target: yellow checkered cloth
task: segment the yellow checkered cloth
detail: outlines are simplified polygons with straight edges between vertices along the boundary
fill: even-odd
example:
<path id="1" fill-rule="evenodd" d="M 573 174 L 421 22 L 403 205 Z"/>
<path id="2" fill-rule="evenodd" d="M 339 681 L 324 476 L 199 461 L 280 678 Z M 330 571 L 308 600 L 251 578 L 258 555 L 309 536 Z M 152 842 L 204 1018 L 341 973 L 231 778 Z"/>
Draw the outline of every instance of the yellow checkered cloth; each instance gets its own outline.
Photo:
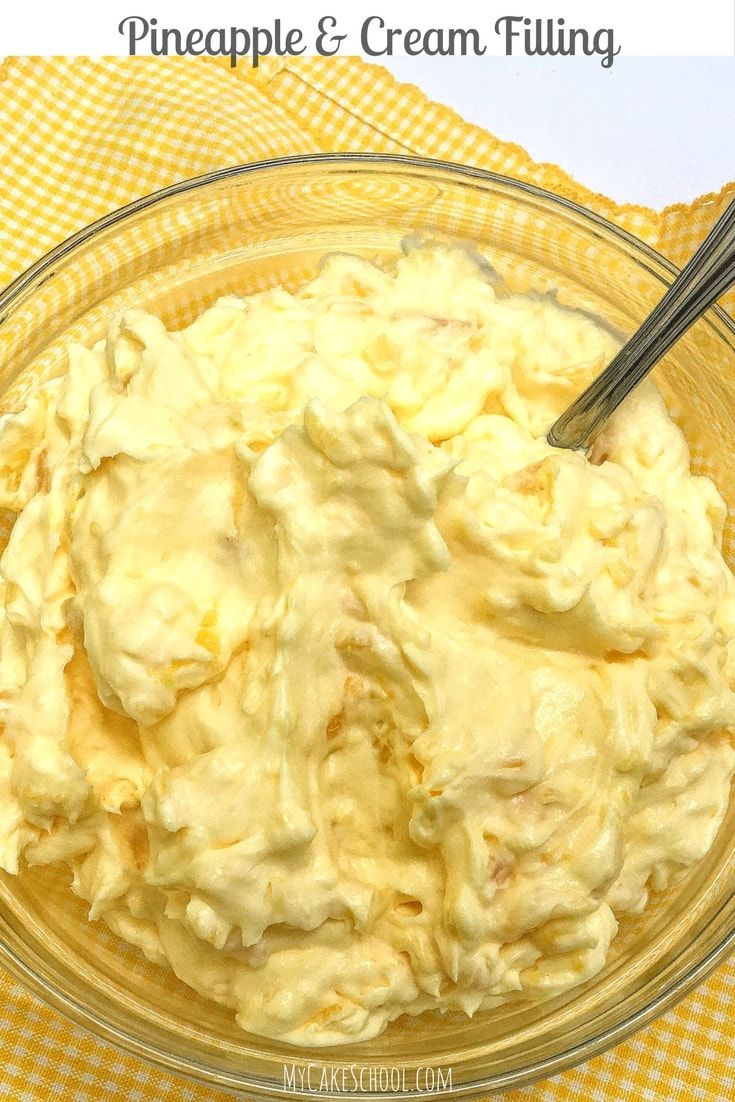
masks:
<path id="1" fill-rule="evenodd" d="M 22 58 L 8 60 L 0 71 L 0 285 L 5 285 L 55 244 L 93 220 L 145 193 L 223 166 L 298 153 L 341 151 L 400 153 L 458 161 L 532 182 L 587 206 L 639 236 L 674 261 L 682 264 L 735 193 L 735 183 L 688 206 L 673 206 L 659 213 L 638 206 L 621 206 L 584 188 L 556 166 L 534 163 L 523 150 L 465 122 L 451 110 L 427 99 L 417 88 L 397 83 L 386 71 L 353 58 L 266 60 L 258 71 L 209 60 Z M 694 1102 L 724 1102 L 735 1097 L 735 1044 L 729 1011 L 735 997 L 735 962 L 723 967 L 666 1016 L 614 1050 L 556 1078 L 503 1096 L 507 1102 Z M 75 1029 L 0 972 L 0 1098 L 18 1102 L 111 1102 L 223 1102 L 231 1096 L 193 1086 L 144 1065 Z M 735 295 L 725 301 L 735 313 Z"/>

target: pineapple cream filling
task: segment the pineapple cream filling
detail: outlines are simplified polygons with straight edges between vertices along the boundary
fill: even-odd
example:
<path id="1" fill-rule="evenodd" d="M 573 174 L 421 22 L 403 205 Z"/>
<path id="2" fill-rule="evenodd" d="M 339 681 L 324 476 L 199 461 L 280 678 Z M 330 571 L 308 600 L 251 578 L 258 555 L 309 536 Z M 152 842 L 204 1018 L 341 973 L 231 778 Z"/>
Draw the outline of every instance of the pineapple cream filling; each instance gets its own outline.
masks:
<path id="1" fill-rule="evenodd" d="M 499 295 L 484 269 L 460 249 L 423 246 L 386 271 L 360 258 L 337 254 L 295 295 L 281 289 L 220 301 L 178 333 L 140 309 L 123 312 L 95 348 L 69 347 L 67 373 L 34 389 L 23 409 L 0 420 L 0 505 L 17 515 L 0 564 L 0 866 L 64 863 L 96 918 L 204 995 L 232 1008 L 244 1030 L 309 1046 L 371 1038 L 399 1015 L 453 1007 L 472 1013 L 521 996 L 545 999 L 582 983 L 602 969 L 621 914 L 634 914 L 709 850 L 727 807 L 735 760 L 728 729 L 735 721 L 735 583 L 720 553 L 725 507 L 711 480 L 691 474 L 687 446 L 652 384 L 645 384 L 615 419 L 597 461 L 546 444 L 547 426 L 616 350 L 616 341 L 589 318 L 542 298 Z"/>

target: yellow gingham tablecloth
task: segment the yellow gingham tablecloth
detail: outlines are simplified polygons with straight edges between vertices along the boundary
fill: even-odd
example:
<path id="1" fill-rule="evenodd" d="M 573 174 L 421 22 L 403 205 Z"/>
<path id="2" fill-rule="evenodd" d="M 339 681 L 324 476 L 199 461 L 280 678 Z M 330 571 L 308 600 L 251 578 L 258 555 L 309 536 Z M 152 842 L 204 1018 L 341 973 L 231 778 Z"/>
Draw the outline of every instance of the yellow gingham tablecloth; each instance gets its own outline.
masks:
<path id="1" fill-rule="evenodd" d="M 259 69 L 230 69 L 219 61 L 167 59 L 14 58 L 0 68 L 0 285 L 5 285 L 51 247 L 91 221 L 137 197 L 176 181 L 228 165 L 299 153 L 339 151 L 402 153 L 460 161 L 538 184 L 593 209 L 642 238 L 678 264 L 684 262 L 735 193 L 735 183 L 688 206 L 674 205 L 659 213 L 637 206 L 621 206 L 584 188 L 556 166 L 534 163 L 520 147 L 501 141 L 424 96 L 417 88 L 397 83 L 385 70 L 354 58 L 265 60 Z M 735 1098 L 735 1037 L 730 1014 L 735 998 L 735 961 L 724 966 L 666 1016 L 614 1050 L 556 1078 L 504 1095 L 505 1102 L 722 1102 Z M 232 1096 L 194 1086 L 141 1064 L 77 1030 L 0 972 L 0 1098 L 18 1102 L 224 1102 Z M 735 294 L 724 301 L 735 313 Z"/>

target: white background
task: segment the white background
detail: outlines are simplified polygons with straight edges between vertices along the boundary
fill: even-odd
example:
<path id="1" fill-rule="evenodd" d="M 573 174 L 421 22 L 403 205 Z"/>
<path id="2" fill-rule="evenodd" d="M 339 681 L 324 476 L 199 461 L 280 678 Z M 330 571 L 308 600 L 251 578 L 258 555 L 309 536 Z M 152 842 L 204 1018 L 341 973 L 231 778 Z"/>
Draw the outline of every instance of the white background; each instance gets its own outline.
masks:
<path id="1" fill-rule="evenodd" d="M 416 84 L 430 96 L 453 107 L 468 120 L 488 129 L 500 138 L 521 144 L 535 160 L 555 162 L 584 184 L 618 201 L 660 207 L 677 202 L 688 202 L 735 179 L 735 57 L 619 57 L 608 71 L 593 59 L 511 58 L 394 58 L 383 62 L 399 79 Z"/>
<path id="2" fill-rule="evenodd" d="M 521 15 L 533 18 L 565 18 L 568 26 L 613 27 L 624 53 L 629 56 L 686 55 L 691 56 L 732 55 L 735 42 L 735 7 L 732 0 L 100 0 L 22 0 L 21 4 L 5 1 L 2 23 L 4 53 L 114 54 L 127 52 L 124 38 L 117 33 L 118 23 L 127 16 L 156 17 L 159 27 L 166 25 L 185 28 L 272 26 L 276 17 L 311 34 L 320 16 L 333 15 L 350 37 L 348 52 L 359 53 L 359 26 L 370 15 L 382 16 L 390 26 L 426 28 L 430 27 L 473 26 L 482 28 L 489 50 L 502 53 L 502 40 L 491 32 L 496 20 L 504 15 Z"/>

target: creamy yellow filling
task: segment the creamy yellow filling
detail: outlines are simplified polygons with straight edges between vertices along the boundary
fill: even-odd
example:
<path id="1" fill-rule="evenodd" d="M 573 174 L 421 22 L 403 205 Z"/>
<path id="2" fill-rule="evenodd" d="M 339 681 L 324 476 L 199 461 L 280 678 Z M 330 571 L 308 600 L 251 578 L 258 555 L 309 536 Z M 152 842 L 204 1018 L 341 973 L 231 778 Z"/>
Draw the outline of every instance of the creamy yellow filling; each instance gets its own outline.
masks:
<path id="1" fill-rule="evenodd" d="M 309 1046 L 370 1038 L 401 1014 L 456 1006 L 470 1013 L 519 995 L 550 996 L 584 982 L 602 967 L 621 914 L 642 912 L 650 896 L 707 853 L 727 807 L 735 759 L 726 728 L 735 720 L 735 585 L 720 553 L 725 507 L 711 481 L 691 474 L 687 446 L 650 383 L 625 405 L 598 448 L 597 461 L 548 447 L 544 434 L 557 414 L 615 352 L 615 340 L 588 318 L 542 298 L 497 296 L 484 270 L 460 249 L 414 249 L 390 273 L 353 256 L 335 256 L 294 296 L 281 289 L 219 302 L 178 334 L 144 311 L 127 310 L 92 350 L 73 345 L 65 377 L 36 387 L 23 411 L 0 420 L 0 505 L 18 514 L 3 558 L 0 663 L 0 865 L 13 874 L 21 863 L 66 862 L 90 912 L 200 992 L 233 1008 L 243 1029 Z"/>

